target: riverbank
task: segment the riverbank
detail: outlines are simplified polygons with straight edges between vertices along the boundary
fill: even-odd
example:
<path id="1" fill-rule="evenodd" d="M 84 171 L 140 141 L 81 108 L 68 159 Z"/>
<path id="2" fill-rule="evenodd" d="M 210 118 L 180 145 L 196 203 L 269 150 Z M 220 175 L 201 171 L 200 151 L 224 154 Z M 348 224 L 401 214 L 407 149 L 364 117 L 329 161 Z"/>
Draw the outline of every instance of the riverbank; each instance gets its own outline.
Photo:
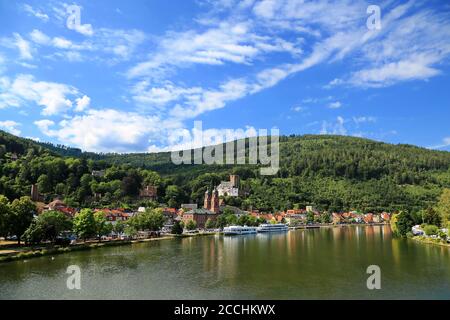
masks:
<path id="1" fill-rule="evenodd" d="M 52 245 L 42 246 L 20 247 L 16 249 L 19 250 L 9 249 L 0 250 L 0 263 L 19 260 L 23 260 L 40 257 L 56 255 L 78 251 L 83 251 L 106 247 L 119 246 L 123 246 L 138 243 L 157 241 L 167 240 L 179 238 L 184 238 L 215 235 L 220 233 L 214 232 L 205 232 L 203 233 L 175 235 L 166 235 L 161 237 L 144 239 L 126 240 L 114 240 L 98 242 L 92 242 L 82 243 L 65 246 L 50 246 Z"/>
<path id="2" fill-rule="evenodd" d="M 450 243 L 447 242 L 441 239 L 435 239 L 423 236 L 415 236 L 410 239 L 423 244 L 428 244 L 441 246 L 445 247 L 450 248 Z"/>
<path id="3" fill-rule="evenodd" d="M 83 251 L 112 246 L 121 246 L 144 242 L 157 241 L 181 238 L 208 236 L 221 234 L 221 232 L 202 232 L 198 233 L 195 233 L 176 235 L 171 234 L 161 237 L 145 239 L 125 240 L 114 240 L 98 242 L 92 242 L 82 243 L 65 246 L 58 246 L 46 245 L 27 247 L 12 248 L 0 249 L 0 263 L 19 260 L 23 260 L 40 257 L 56 255 L 78 251 Z M 309 225 L 297 226 L 292 228 L 293 230 L 300 229 L 335 228 L 354 226 L 374 226 L 387 225 L 384 223 L 377 223 L 373 224 L 331 224 Z"/>

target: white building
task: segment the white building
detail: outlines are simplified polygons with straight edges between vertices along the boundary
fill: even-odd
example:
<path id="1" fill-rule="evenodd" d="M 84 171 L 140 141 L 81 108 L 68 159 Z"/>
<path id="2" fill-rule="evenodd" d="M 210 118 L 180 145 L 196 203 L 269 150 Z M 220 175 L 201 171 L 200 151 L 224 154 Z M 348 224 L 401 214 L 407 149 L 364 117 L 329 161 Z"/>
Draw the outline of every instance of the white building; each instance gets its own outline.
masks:
<path id="1" fill-rule="evenodd" d="M 238 197 L 239 195 L 239 176 L 235 175 L 230 175 L 230 181 L 222 181 L 216 189 L 217 189 L 219 196 L 225 196 Z"/>

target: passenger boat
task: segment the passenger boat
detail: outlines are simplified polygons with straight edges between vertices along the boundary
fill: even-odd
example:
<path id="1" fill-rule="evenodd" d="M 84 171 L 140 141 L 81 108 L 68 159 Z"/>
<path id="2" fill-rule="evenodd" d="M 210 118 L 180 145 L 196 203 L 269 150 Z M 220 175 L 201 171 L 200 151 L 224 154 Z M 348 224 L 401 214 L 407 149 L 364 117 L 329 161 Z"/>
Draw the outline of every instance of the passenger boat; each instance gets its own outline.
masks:
<path id="1" fill-rule="evenodd" d="M 257 227 L 241 226 L 232 225 L 224 228 L 224 234 L 227 235 L 238 235 L 249 234 L 253 234 L 257 233 Z"/>
<path id="2" fill-rule="evenodd" d="M 257 228 L 257 232 L 284 232 L 289 230 L 288 226 L 285 224 L 262 224 Z"/>

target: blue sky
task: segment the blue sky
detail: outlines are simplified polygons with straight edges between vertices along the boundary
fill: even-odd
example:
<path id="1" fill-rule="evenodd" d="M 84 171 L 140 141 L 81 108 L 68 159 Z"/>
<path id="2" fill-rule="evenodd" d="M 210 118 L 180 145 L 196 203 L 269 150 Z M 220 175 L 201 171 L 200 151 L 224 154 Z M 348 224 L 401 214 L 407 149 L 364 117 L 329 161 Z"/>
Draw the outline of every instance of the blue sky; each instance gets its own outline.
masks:
<path id="1" fill-rule="evenodd" d="M 242 129 L 244 135 L 252 135 L 258 129 L 278 128 L 281 134 L 337 134 L 358 136 L 394 143 L 406 143 L 450 151 L 450 74 L 450 5 L 442 1 L 329 1 L 275 0 L 119 1 L 104 0 L 71 2 L 49 1 L 18 1 L 0 0 L 0 129 L 25 137 L 78 147 L 84 150 L 102 152 L 129 152 L 166 150 L 180 147 L 179 134 L 188 134 L 199 119 L 208 134 L 223 133 L 225 129 Z M 366 21 L 373 16 L 366 9 L 373 4 L 380 6 L 381 28 L 369 28 Z M 70 5 L 77 5 L 81 12 L 79 25 L 67 25 Z"/>

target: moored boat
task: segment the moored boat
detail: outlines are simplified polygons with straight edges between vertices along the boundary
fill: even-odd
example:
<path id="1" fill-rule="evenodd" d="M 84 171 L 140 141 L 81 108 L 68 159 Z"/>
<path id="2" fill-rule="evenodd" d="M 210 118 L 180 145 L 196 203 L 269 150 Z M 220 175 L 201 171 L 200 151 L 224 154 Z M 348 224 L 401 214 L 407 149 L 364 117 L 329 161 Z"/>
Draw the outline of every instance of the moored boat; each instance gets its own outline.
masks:
<path id="1" fill-rule="evenodd" d="M 257 228 L 257 232 L 284 232 L 289 230 L 288 226 L 285 224 L 262 224 Z"/>
<path id="2" fill-rule="evenodd" d="M 227 235 L 234 235 L 251 234 L 255 234 L 257 231 L 257 227 L 241 226 L 232 225 L 224 228 L 224 234 Z"/>

